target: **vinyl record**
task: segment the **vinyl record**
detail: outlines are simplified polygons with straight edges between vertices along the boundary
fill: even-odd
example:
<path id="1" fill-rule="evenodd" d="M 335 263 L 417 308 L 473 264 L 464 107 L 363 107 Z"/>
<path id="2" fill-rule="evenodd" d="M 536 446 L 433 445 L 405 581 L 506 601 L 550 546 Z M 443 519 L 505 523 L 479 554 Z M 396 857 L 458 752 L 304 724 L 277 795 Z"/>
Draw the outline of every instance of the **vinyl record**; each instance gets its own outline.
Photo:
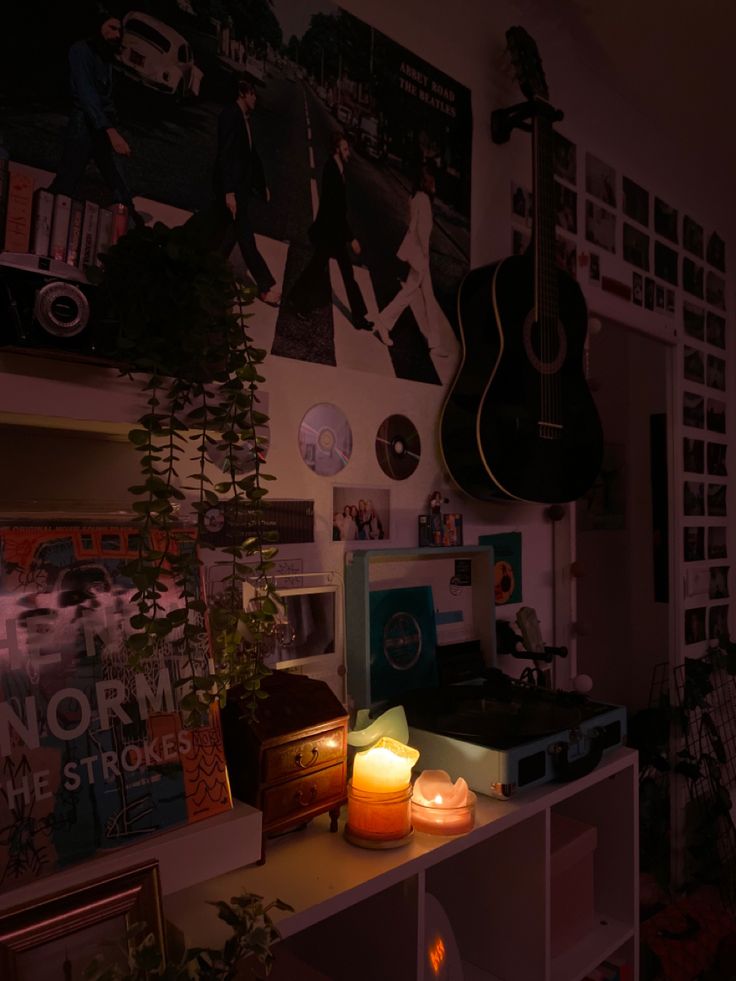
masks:
<path id="1" fill-rule="evenodd" d="M 419 463 L 421 446 L 419 434 L 411 421 L 406 417 L 398 414 L 387 417 L 378 428 L 375 445 L 378 462 L 384 472 L 393 479 L 400 480 L 408 478 L 415 470 Z"/>
<path id="2" fill-rule="evenodd" d="M 438 684 L 436 658 L 436 630 L 431 586 L 418 586 L 381 590 L 371 590 L 369 596 L 370 643 L 370 697 L 372 703 L 394 698 L 406 692 L 423 687 L 434 687 Z"/>
<path id="3" fill-rule="evenodd" d="M 305 413 L 299 428 L 299 448 L 302 458 L 308 467 L 320 476 L 331 476 L 341 471 L 348 464 L 352 451 L 352 433 L 348 421 L 340 409 L 329 403 L 320 403 L 313 406 Z"/>

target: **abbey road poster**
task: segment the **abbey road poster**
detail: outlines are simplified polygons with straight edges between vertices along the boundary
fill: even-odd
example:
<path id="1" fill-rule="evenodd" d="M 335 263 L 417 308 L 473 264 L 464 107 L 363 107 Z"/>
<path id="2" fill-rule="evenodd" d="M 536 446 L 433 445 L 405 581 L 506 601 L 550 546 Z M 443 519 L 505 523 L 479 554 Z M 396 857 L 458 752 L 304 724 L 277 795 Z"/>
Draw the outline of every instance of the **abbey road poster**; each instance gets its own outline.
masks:
<path id="1" fill-rule="evenodd" d="M 469 90 L 350 13 L 317 0 L 221 0 L 146 0 L 103 8 L 88 2 L 60 5 L 28 0 L 6 12 L 0 83 L 3 110 L 2 141 L 13 168 L 30 175 L 35 188 L 101 204 L 128 202 L 137 222 L 179 224 L 195 213 L 217 216 L 222 233 L 218 244 L 260 292 L 251 326 L 274 356 L 370 371 L 435 384 L 445 379 L 458 354 L 453 321 L 456 289 L 468 266 L 472 121 Z"/>

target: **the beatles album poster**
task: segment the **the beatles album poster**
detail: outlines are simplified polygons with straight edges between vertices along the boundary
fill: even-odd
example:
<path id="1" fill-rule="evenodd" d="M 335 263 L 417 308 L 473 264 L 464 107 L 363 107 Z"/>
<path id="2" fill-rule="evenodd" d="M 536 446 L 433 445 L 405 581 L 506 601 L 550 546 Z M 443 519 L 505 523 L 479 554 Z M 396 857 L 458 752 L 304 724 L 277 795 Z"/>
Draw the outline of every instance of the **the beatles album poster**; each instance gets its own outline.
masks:
<path id="1" fill-rule="evenodd" d="M 136 531 L 128 527 L 0 527 L 0 770 L 0 892 L 179 824 L 196 821 L 229 810 L 231 802 L 218 715 L 212 714 L 207 724 L 189 726 L 177 706 L 192 671 L 181 650 L 181 627 L 162 642 L 159 654 L 134 669 L 127 660 L 124 642 L 132 612 L 132 584 L 123 571 L 125 563 L 137 554 Z M 194 660 L 205 665 L 206 650 Z"/>
<path id="2" fill-rule="evenodd" d="M 350 13 L 320 0 L 141 0 L 101 5 L 85 0 L 68 5 L 29 0 L 6 11 L 0 64 L 2 139 L 12 174 L 21 173 L 28 214 L 26 250 L 69 262 L 75 278 L 84 266 L 75 237 L 92 203 L 100 237 L 91 259 L 110 238 L 108 214 L 124 204 L 130 223 L 179 225 L 196 213 L 214 241 L 259 290 L 250 325 L 259 345 L 279 356 L 437 384 L 452 375 L 459 349 L 452 323 L 456 288 L 468 267 L 472 122 L 469 90 Z M 50 226 L 50 238 L 34 231 L 38 217 Z"/>

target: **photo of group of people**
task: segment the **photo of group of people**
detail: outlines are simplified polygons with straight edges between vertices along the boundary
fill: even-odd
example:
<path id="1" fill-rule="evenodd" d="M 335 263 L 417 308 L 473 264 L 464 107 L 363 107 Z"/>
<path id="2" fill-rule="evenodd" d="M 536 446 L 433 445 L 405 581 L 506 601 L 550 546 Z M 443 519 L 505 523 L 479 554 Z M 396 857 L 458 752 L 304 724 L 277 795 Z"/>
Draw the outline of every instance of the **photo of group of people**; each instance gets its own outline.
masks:
<path id="1" fill-rule="evenodd" d="M 133 225 L 180 224 L 195 216 L 255 290 L 264 334 L 256 339 L 273 354 L 323 364 L 345 366 L 438 385 L 459 351 L 454 320 L 456 288 L 468 268 L 472 123 L 469 90 L 350 13 L 322 0 L 134 0 L 106 5 L 85 0 L 67 7 L 30 0 L 9 10 L 3 31 L 14 43 L 0 63 L 0 97 L 4 110 L 2 139 L 13 166 L 29 167 L 39 188 L 101 204 L 124 203 Z"/>
<path id="2" fill-rule="evenodd" d="M 334 486 L 333 491 L 333 526 L 332 535 L 333 541 L 357 542 L 364 541 L 382 541 L 390 538 L 390 490 L 377 488 Z"/>

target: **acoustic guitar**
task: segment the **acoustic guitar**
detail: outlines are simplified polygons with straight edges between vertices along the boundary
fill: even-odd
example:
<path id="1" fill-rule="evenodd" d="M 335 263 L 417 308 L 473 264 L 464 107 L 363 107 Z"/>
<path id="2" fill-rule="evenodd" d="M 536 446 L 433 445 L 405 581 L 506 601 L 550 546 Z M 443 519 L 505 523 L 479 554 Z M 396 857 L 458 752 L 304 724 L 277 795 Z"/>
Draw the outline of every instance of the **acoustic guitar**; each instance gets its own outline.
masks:
<path id="1" fill-rule="evenodd" d="M 471 496 L 483 500 L 500 499 L 559 504 L 580 498 L 592 485 L 600 469 L 603 449 L 601 424 L 583 370 L 587 317 L 586 303 L 577 281 L 557 266 L 555 256 L 554 157 L 554 123 L 563 116 L 549 104 L 547 86 L 535 42 L 521 27 L 512 27 L 506 35 L 517 78 L 527 102 L 493 113 L 493 139 L 505 143 L 515 127 L 533 132 L 533 236 L 529 252 L 469 272 L 460 285 L 458 307 L 463 357 L 440 418 L 440 441 L 445 467 L 456 484 Z"/>

